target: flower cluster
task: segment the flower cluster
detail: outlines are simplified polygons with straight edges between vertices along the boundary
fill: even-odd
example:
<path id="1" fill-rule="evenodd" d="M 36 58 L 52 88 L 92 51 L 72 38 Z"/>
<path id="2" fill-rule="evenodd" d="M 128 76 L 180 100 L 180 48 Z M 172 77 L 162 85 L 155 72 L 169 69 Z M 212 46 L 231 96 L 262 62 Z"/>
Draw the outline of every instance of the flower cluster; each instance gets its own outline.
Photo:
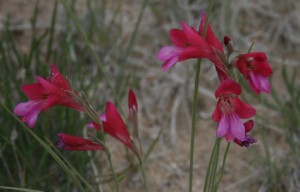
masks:
<path id="1" fill-rule="evenodd" d="M 165 46 L 158 51 L 157 58 L 163 62 L 162 70 L 167 71 L 177 63 L 185 60 L 194 58 L 198 59 L 205 58 L 209 60 L 214 64 L 220 83 L 215 92 L 215 96 L 217 100 L 217 104 L 213 113 L 212 117 L 214 121 L 218 122 L 217 137 L 225 137 L 228 142 L 234 142 L 241 146 L 247 147 L 257 141 L 246 133 L 253 129 L 254 124 L 252 120 L 243 123 L 242 119 L 248 119 L 252 117 L 256 114 L 256 110 L 250 105 L 241 100 L 239 96 L 242 92 L 242 88 L 238 82 L 235 74 L 240 72 L 244 78 L 248 81 L 250 88 L 257 94 L 263 92 L 270 93 L 270 84 L 268 78 L 272 75 L 272 70 L 267 60 L 266 54 L 262 52 L 258 52 L 240 53 L 234 49 L 230 37 L 224 36 L 224 43 L 227 51 L 224 51 L 221 41 L 217 38 L 209 24 L 205 28 L 206 16 L 204 12 L 201 16 L 201 21 L 198 29 L 189 26 L 184 22 L 181 23 L 183 29 L 172 29 L 169 33 L 169 37 L 173 44 L 172 46 Z M 231 61 L 229 56 L 234 52 L 239 54 Z"/>
<path id="2" fill-rule="evenodd" d="M 60 106 L 70 107 L 79 111 L 86 111 L 88 114 L 90 110 L 85 110 L 87 109 L 77 92 L 78 91 L 72 90 L 67 80 L 63 77 L 54 64 L 51 64 L 51 76 L 48 78 L 37 77 L 37 83 L 22 86 L 22 90 L 29 99 L 29 101 L 16 105 L 14 112 L 17 116 L 22 116 L 22 121 L 28 124 L 29 128 L 33 128 L 36 123 L 38 115 L 41 111 L 45 111 L 51 107 Z M 110 135 L 122 143 L 127 147 L 133 151 L 135 155 L 139 156 L 140 155 L 136 146 L 131 138 L 127 128 L 118 111 L 114 104 L 110 101 L 107 101 L 105 109 L 105 113 L 100 116 L 98 122 L 87 123 L 87 127 L 93 128 L 98 131 L 102 131 Z M 56 147 L 66 150 L 103 150 L 104 148 L 101 143 L 97 143 L 91 140 L 67 134 L 63 133 L 59 133 L 58 136 L 59 139 L 56 143 Z M 129 116 L 137 122 L 137 101 L 134 93 L 132 89 L 130 89 L 128 98 Z"/>

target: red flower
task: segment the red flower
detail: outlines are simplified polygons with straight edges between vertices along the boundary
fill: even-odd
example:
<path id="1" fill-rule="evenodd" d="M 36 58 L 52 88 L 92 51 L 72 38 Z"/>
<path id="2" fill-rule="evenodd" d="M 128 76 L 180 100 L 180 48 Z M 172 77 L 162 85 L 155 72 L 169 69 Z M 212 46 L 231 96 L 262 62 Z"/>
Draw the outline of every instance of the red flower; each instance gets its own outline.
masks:
<path id="1" fill-rule="evenodd" d="M 61 74 L 53 63 L 51 66 L 51 74 L 50 78 L 44 79 L 40 77 L 36 77 L 38 82 L 22 86 L 22 90 L 29 99 L 29 101 L 18 104 L 14 109 L 14 113 L 17 115 L 22 116 L 22 121 L 27 123 L 31 129 L 35 125 L 37 118 L 39 114 L 42 110 L 46 111 L 49 108 L 59 105 L 73 108 L 77 110 L 83 110 L 83 107 L 76 103 L 73 99 L 66 91 L 72 91 L 68 83 Z"/>
<path id="2" fill-rule="evenodd" d="M 270 84 L 268 79 L 271 75 L 272 74 L 272 70 L 267 60 L 265 53 L 259 52 L 250 52 L 252 53 L 242 54 L 240 55 L 235 62 L 235 64 L 238 69 L 249 82 L 249 84 L 252 90 L 257 94 L 258 94 L 262 91 L 268 93 L 270 92 Z"/>
<path id="3" fill-rule="evenodd" d="M 205 22 L 206 18 L 205 14 L 202 14 L 202 17 L 199 29 L 198 31 L 193 28 L 188 26 L 185 22 L 182 22 L 182 29 L 174 29 L 170 30 L 169 35 L 172 42 L 174 46 L 166 46 L 160 49 L 157 55 L 158 60 L 164 61 L 162 66 L 162 70 L 165 71 L 172 67 L 178 62 L 193 58 L 206 58 L 213 62 L 218 70 L 218 74 L 220 73 L 224 73 L 222 79 L 227 76 L 225 72 L 225 68 L 223 64 L 218 55 L 224 53 L 223 50 L 222 45 L 213 32 L 209 24 L 207 27 L 207 32 L 204 40 L 202 36 L 203 27 Z"/>
<path id="4" fill-rule="evenodd" d="M 110 101 L 106 102 L 105 114 L 100 115 L 100 118 L 102 122 L 104 132 L 108 133 L 109 134 L 118 140 L 133 151 L 138 157 L 139 155 L 138 151 L 130 136 L 130 135 L 127 128 L 118 111 L 114 104 Z M 94 128 L 97 130 L 101 129 L 100 125 L 95 122 L 94 122 L 86 124 L 89 127 Z"/>
<path id="5" fill-rule="evenodd" d="M 256 141 L 257 140 L 253 137 L 246 134 L 251 131 L 254 125 L 254 124 L 253 120 L 250 120 L 244 123 L 245 131 L 245 139 L 242 141 L 237 140 L 239 139 L 234 139 L 235 144 L 236 143 L 242 147 L 249 147 L 249 145 L 255 143 Z"/>
<path id="6" fill-rule="evenodd" d="M 90 150 L 102 150 L 103 148 L 102 146 L 90 140 L 79 137 L 66 134 L 62 133 L 60 133 L 59 135 L 58 133 L 59 140 L 55 143 L 56 147 L 61 149 L 68 150 L 81 150 L 85 151 Z"/>
<path id="7" fill-rule="evenodd" d="M 242 91 L 240 85 L 235 82 L 231 80 L 223 80 L 220 84 L 215 93 L 215 97 L 218 98 L 218 101 L 212 117 L 214 121 L 219 122 L 217 133 L 217 137 L 221 137 L 225 136 L 226 140 L 230 142 L 236 139 L 240 141 L 244 141 L 245 137 L 245 128 L 241 119 L 249 118 L 255 115 L 256 112 L 254 108 L 240 100 L 237 96 L 241 94 Z"/>

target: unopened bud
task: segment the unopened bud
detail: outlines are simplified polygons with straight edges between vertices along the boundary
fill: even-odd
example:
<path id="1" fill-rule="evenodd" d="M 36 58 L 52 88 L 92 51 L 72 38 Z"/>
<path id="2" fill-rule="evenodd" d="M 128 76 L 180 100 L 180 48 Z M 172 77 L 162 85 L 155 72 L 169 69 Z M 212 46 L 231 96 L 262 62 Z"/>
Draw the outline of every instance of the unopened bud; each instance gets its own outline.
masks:
<path id="1" fill-rule="evenodd" d="M 230 37 L 226 35 L 225 37 L 224 35 L 223 41 L 226 47 L 228 56 L 234 51 L 233 45 Z"/>
<path id="2" fill-rule="evenodd" d="M 224 44 L 227 46 L 230 42 L 231 44 L 231 38 L 230 37 L 226 35 L 225 37 L 224 35 Z"/>

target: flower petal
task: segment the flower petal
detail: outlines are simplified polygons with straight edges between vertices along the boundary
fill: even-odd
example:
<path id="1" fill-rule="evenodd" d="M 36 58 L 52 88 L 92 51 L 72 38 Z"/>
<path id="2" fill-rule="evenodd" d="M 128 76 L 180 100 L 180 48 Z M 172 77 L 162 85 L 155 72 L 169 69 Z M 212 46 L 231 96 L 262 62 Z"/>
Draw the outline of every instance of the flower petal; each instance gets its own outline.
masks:
<path id="1" fill-rule="evenodd" d="M 40 112 L 42 111 L 43 107 L 43 101 L 41 100 L 29 100 L 28 102 L 24 102 L 17 105 L 14 109 L 14 113 L 19 116 L 23 116 L 22 119 L 22 121 L 27 123 L 30 128 L 33 128 L 37 120 L 37 118 Z"/>
<path id="2" fill-rule="evenodd" d="M 85 151 L 90 150 L 102 150 L 103 148 L 102 146 L 90 140 L 75 136 L 62 133 L 58 134 L 59 139 L 56 143 L 56 146 L 59 148 L 66 150 L 81 150 Z"/>
<path id="3" fill-rule="evenodd" d="M 115 106 L 112 102 L 110 102 L 110 101 L 106 103 L 105 114 L 107 122 L 107 123 L 111 129 L 111 135 L 113 136 L 125 145 L 130 148 L 132 148 L 133 144 L 132 140 L 131 139 L 126 126 L 120 115 Z"/>
<path id="4" fill-rule="evenodd" d="M 252 120 L 250 120 L 244 123 L 245 131 L 246 133 L 252 130 L 254 126 L 254 121 Z"/>
<path id="5" fill-rule="evenodd" d="M 54 64 L 52 64 L 51 67 L 51 73 L 50 82 L 56 86 L 61 88 L 62 89 L 66 90 L 70 90 L 70 89 L 69 85 L 67 81 L 62 75 Z"/>
<path id="6" fill-rule="evenodd" d="M 229 117 L 230 117 L 230 130 L 231 132 L 233 137 L 241 141 L 243 141 L 245 138 L 245 129 L 244 125 L 239 116 L 235 113 L 231 113 Z"/>
<path id="7" fill-rule="evenodd" d="M 228 119 L 227 115 L 223 114 L 219 123 L 217 131 L 217 137 L 219 137 L 219 138 L 224 136 L 228 133 L 230 124 L 230 120 Z"/>
<path id="8" fill-rule="evenodd" d="M 220 106 L 220 102 L 222 101 L 218 100 L 217 104 L 213 113 L 212 117 L 214 121 L 219 122 L 220 121 L 222 116 L 222 112 Z"/>
<path id="9" fill-rule="evenodd" d="M 255 115 L 256 114 L 256 110 L 250 105 L 242 101 L 239 98 L 235 97 L 237 98 L 232 98 L 231 100 L 231 104 L 233 105 L 235 112 L 240 118 L 244 119 L 249 118 Z"/>
<path id="10" fill-rule="evenodd" d="M 22 90 L 28 98 L 32 100 L 41 99 L 43 95 L 47 94 L 46 93 L 45 89 L 43 87 L 40 83 L 31 83 L 33 84 L 23 85 L 21 88 Z"/>
<path id="11" fill-rule="evenodd" d="M 187 36 L 186 38 L 184 31 L 179 29 L 173 29 L 169 31 L 169 36 L 173 44 L 178 47 L 183 47 L 187 45 L 188 44 L 187 40 Z"/>
<path id="12" fill-rule="evenodd" d="M 242 91 L 241 86 L 237 83 L 234 81 L 227 79 L 222 81 L 221 82 L 218 87 L 216 91 L 215 92 L 215 97 L 218 98 L 223 95 L 233 94 L 236 95 L 240 95 Z"/>
<path id="13" fill-rule="evenodd" d="M 215 35 L 209 23 L 208 24 L 207 26 L 205 40 L 211 45 L 219 51 L 224 54 L 224 53 L 223 49 L 222 44 L 220 41 Z M 199 34 L 202 35 L 204 27 L 204 26 L 206 19 L 206 15 L 207 14 L 203 13 L 201 15 L 201 20 L 199 28 Z"/>

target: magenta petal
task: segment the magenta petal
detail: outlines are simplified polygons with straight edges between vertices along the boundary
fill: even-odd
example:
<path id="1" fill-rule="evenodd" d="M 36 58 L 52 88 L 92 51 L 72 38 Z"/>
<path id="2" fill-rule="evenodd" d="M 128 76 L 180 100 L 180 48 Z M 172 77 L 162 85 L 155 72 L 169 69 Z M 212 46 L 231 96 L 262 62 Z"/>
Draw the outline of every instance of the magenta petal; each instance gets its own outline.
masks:
<path id="1" fill-rule="evenodd" d="M 66 79 L 64 78 L 55 65 L 56 64 L 52 64 L 51 67 L 51 75 L 50 80 L 52 84 L 65 90 L 70 90 L 70 88 L 68 83 Z"/>
<path id="2" fill-rule="evenodd" d="M 209 23 L 208 24 L 207 26 L 205 40 L 212 46 L 222 53 L 224 53 L 223 49 L 222 44 L 220 41 L 215 35 Z M 201 22 L 199 27 L 199 31 L 200 35 L 202 35 L 204 27 L 204 26 L 206 19 L 206 15 L 207 14 L 203 13 L 201 15 Z"/>
<path id="3" fill-rule="evenodd" d="M 230 116 L 230 126 L 231 132 L 234 138 L 239 139 L 237 140 L 243 141 L 245 138 L 245 128 L 243 123 L 239 117 L 236 113 L 232 113 Z"/>
<path id="4" fill-rule="evenodd" d="M 258 74 L 256 74 L 251 71 L 250 73 L 249 71 L 250 79 L 250 86 L 253 90 L 256 93 L 260 93 L 260 91 L 265 91 L 263 92 L 269 93 L 270 91 L 270 84 L 268 78 Z"/>
<path id="5" fill-rule="evenodd" d="M 14 109 L 14 113 L 19 116 L 23 116 L 22 119 L 22 121 L 27 123 L 30 128 L 33 128 L 37 120 L 37 118 L 42 109 L 42 106 L 43 104 L 41 100 L 30 100 L 30 101 L 18 104 Z"/>
<path id="6" fill-rule="evenodd" d="M 222 116 L 222 112 L 220 106 L 220 102 L 222 101 L 218 100 L 217 104 L 213 113 L 212 118 L 214 121 L 219 122 L 220 121 Z"/>
<path id="7" fill-rule="evenodd" d="M 85 125 L 89 128 L 92 128 L 98 131 L 98 129 L 99 131 L 101 127 L 100 126 L 100 125 L 95 122 L 90 122 L 92 123 L 88 123 Z"/>
<path id="8" fill-rule="evenodd" d="M 256 114 L 256 110 L 250 105 L 244 102 L 238 98 L 236 97 L 237 98 L 232 98 L 231 100 L 231 104 L 233 105 L 235 112 L 240 118 L 244 119 L 249 118 L 255 115 Z"/>
<path id="9" fill-rule="evenodd" d="M 225 115 L 223 114 L 218 126 L 217 133 L 217 137 L 220 137 L 218 138 L 225 136 L 228 132 L 230 124 L 230 122 L 227 116 L 228 115 Z"/>
<path id="10" fill-rule="evenodd" d="M 233 94 L 234 95 L 240 95 L 242 91 L 241 86 L 239 84 L 232 80 L 226 79 L 228 80 L 223 80 L 220 84 L 215 92 L 215 97 L 218 98 L 223 95 Z"/>
<path id="11" fill-rule="evenodd" d="M 32 128 L 33 128 L 37 120 L 37 118 L 39 114 L 41 111 L 42 110 L 37 109 L 33 111 L 26 116 L 26 121 L 29 127 Z"/>
<path id="12" fill-rule="evenodd" d="M 169 31 L 169 36 L 171 40 L 175 46 L 182 47 L 186 46 L 187 42 L 187 39 L 184 32 L 182 30 L 178 29 L 173 29 Z"/>
<path id="13" fill-rule="evenodd" d="M 227 141 L 227 142 L 231 142 L 234 141 L 235 138 L 229 130 L 228 132 L 225 136 L 225 137 Z"/>
<path id="14" fill-rule="evenodd" d="M 101 121 L 107 123 L 106 115 L 105 114 L 101 114 L 100 117 Z"/>
<path id="15" fill-rule="evenodd" d="M 257 75 L 257 79 L 259 80 L 260 84 L 260 90 L 267 93 L 270 93 L 270 85 L 269 81 L 267 77 L 264 77 L 260 75 Z"/>
<path id="16" fill-rule="evenodd" d="M 172 46 L 166 46 L 162 48 L 161 48 L 158 53 L 157 56 L 158 59 L 162 61 L 170 60 L 170 59 L 175 57 L 179 55 L 182 50 L 183 49 L 178 47 Z"/>
<path id="17" fill-rule="evenodd" d="M 178 61 L 179 60 L 178 57 L 175 57 L 171 59 L 166 61 L 162 66 L 163 73 L 164 72 L 165 72 L 176 64 Z"/>

